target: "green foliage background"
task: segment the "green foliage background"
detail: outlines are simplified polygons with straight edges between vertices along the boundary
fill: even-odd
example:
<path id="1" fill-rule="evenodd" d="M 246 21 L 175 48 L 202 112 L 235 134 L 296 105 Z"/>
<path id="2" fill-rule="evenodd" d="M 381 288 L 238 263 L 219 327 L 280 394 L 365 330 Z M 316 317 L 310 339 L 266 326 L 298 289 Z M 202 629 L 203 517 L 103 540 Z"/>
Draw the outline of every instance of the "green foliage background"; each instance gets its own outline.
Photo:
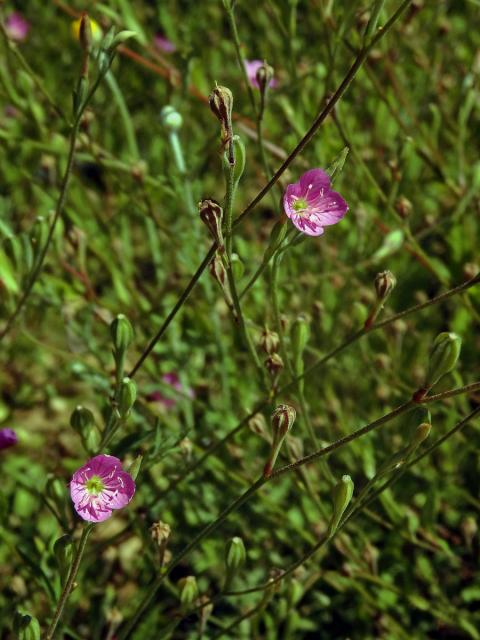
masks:
<path id="1" fill-rule="evenodd" d="M 208 232 L 188 206 L 188 188 L 196 202 L 205 197 L 224 199 L 224 181 L 218 125 L 203 99 L 218 81 L 234 94 L 235 129 L 247 147 L 247 163 L 234 204 L 237 216 L 266 182 L 256 138 L 254 118 L 222 2 L 153 1 L 31 2 L 2 5 L 4 16 L 16 7 L 32 23 L 28 39 L 18 47 L 38 79 L 38 87 L 3 41 L 0 65 L 0 307 L 6 321 L 24 288 L 54 209 L 67 156 L 72 91 L 79 73 L 81 52 L 71 33 L 71 14 L 84 10 L 106 30 L 110 25 L 137 31 L 137 40 L 126 43 L 136 56 L 118 55 L 112 67 L 113 81 L 101 85 L 82 125 L 67 203 L 43 271 L 20 318 L 2 343 L 0 421 L 18 432 L 20 445 L 0 453 L 0 634 L 9 637 L 14 609 L 37 616 L 43 628 L 50 618 L 61 588 L 52 545 L 66 531 L 78 537 L 79 522 L 70 505 L 67 486 L 71 473 L 89 458 L 68 420 L 76 404 L 88 406 L 102 426 L 114 377 L 109 322 L 123 312 L 136 329 L 126 368 L 132 367 L 175 303 L 210 245 Z M 288 352 L 290 327 L 300 313 L 311 322 L 305 367 L 333 349 L 362 325 L 374 299 L 374 274 L 389 268 L 399 281 L 383 314 L 393 314 L 455 286 L 478 273 L 480 190 L 479 132 L 480 6 L 475 0 L 415 1 L 376 49 L 312 142 L 281 178 L 282 189 L 310 167 L 328 167 L 347 145 L 350 154 L 334 185 L 351 206 L 343 222 L 289 250 L 282 262 L 278 292 Z M 129 421 L 108 451 L 128 463 L 139 453 L 144 457 L 133 504 L 94 530 L 63 620 L 64 638 L 112 639 L 121 620 L 129 618 L 160 566 L 148 528 L 158 519 L 172 526 L 169 551 L 178 552 L 259 476 L 269 453 L 268 437 L 245 427 L 180 484 L 175 481 L 212 445 L 234 428 L 265 395 L 219 287 L 207 272 L 137 375 L 138 399 Z M 478 418 L 406 472 L 317 555 L 266 597 L 265 605 L 224 634 L 231 638 L 480 638 L 479 542 L 475 531 L 480 507 Z M 261 593 L 218 599 L 201 635 L 199 615 L 180 606 L 177 580 L 194 574 L 201 594 L 216 595 L 224 581 L 224 546 L 232 535 L 244 538 L 248 561 L 233 583 L 237 590 L 265 582 L 273 569 L 285 569 L 316 542 L 329 523 L 331 488 L 323 464 L 312 463 L 303 475 L 288 474 L 264 487 L 171 573 L 132 638 L 213 638 L 261 601 Z M 320 445 L 334 441 L 403 403 L 423 383 L 430 344 L 439 331 L 456 331 L 464 342 L 458 367 L 435 388 L 438 392 L 478 380 L 480 293 L 479 286 L 364 337 L 305 380 L 306 408 Z M 244 58 L 266 59 L 274 67 L 279 86 L 270 92 L 263 125 L 269 163 L 275 169 L 294 147 L 354 61 L 372 3 L 362 0 L 238 1 L 235 12 Z M 406 416 L 334 453 L 327 461 L 334 478 L 350 473 L 359 491 L 382 463 L 408 442 L 415 424 Z M 280 191 L 274 187 L 235 233 L 235 249 L 245 267 L 241 289 L 260 263 L 273 223 L 281 214 Z M 255 344 L 264 326 L 274 327 L 268 270 L 241 301 Z M 432 404 L 432 441 L 446 432 L 479 403 L 478 393 Z M 184 117 L 180 134 L 188 175 L 179 173 L 159 111 L 169 103 Z M 276 399 L 296 406 L 298 415 L 282 464 L 313 450 L 296 392 Z M 177 52 L 165 55 L 152 45 L 157 30 L 176 44 Z M 161 377 L 177 371 L 185 392 L 177 393 Z M 174 401 L 169 409 L 148 399 L 157 390 Z M 383 25 L 399 3 L 386 0 L 378 22 Z M 408 218 L 398 216 L 404 198 L 412 205 Z M 67 119 L 61 118 L 46 98 L 45 90 Z M 287 367 L 280 384 L 290 381 Z"/>

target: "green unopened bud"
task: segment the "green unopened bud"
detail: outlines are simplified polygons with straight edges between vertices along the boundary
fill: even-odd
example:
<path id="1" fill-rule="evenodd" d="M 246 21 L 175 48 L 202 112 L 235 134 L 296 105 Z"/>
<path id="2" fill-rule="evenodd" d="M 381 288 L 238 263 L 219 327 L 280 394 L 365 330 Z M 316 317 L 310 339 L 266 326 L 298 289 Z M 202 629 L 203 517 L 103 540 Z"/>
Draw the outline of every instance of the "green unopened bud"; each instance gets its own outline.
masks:
<path id="1" fill-rule="evenodd" d="M 115 51 L 117 47 L 121 45 L 128 40 L 137 37 L 137 32 L 128 30 L 123 30 L 118 33 L 113 39 L 107 50 L 108 53 L 111 53 Z"/>
<path id="2" fill-rule="evenodd" d="M 73 90 L 73 111 L 74 115 L 77 115 L 81 109 L 86 99 L 89 85 L 88 79 L 85 75 L 81 75 L 77 84 L 77 88 Z"/>
<path id="3" fill-rule="evenodd" d="M 349 147 L 344 147 L 340 153 L 327 168 L 326 171 L 331 178 L 332 184 L 338 175 L 343 169 L 345 163 L 349 152 Z"/>
<path id="4" fill-rule="evenodd" d="M 183 578 L 178 581 L 179 593 L 180 601 L 182 605 L 186 607 L 194 603 L 198 595 L 198 588 L 195 576 L 188 576 Z"/>
<path id="5" fill-rule="evenodd" d="M 349 475 L 343 475 L 341 479 L 333 489 L 332 499 L 333 503 L 333 514 L 328 528 L 327 535 L 330 538 L 336 531 L 340 523 L 342 517 L 352 498 L 354 489 L 354 483 Z"/>
<path id="6" fill-rule="evenodd" d="M 40 626 L 38 621 L 35 617 L 17 611 L 14 616 L 13 623 L 13 630 L 17 640 L 40 640 Z"/>
<path id="7" fill-rule="evenodd" d="M 143 456 L 142 455 L 138 455 L 132 463 L 128 469 L 128 472 L 130 476 L 131 476 L 133 480 L 137 480 L 136 479 L 140 470 L 143 458 Z"/>
<path id="8" fill-rule="evenodd" d="M 284 404 L 278 406 L 273 413 L 271 419 L 272 433 L 273 437 L 271 450 L 269 458 L 264 468 L 263 474 L 266 478 L 270 476 L 273 470 L 277 458 L 284 440 L 286 436 L 293 426 L 296 418 L 296 412 L 295 408 L 289 405 Z"/>
<path id="9" fill-rule="evenodd" d="M 92 412 L 84 406 L 78 405 L 74 410 L 71 415 L 70 420 L 70 424 L 75 431 L 81 435 L 85 434 L 85 431 L 95 426 L 95 422 L 94 417 Z"/>
<path id="10" fill-rule="evenodd" d="M 92 45 L 92 32 L 91 23 L 89 17 L 87 13 L 83 13 L 80 20 L 79 31 L 79 40 L 82 48 L 85 52 L 89 53 L 91 49 Z"/>
<path id="11" fill-rule="evenodd" d="M 136 385 L 130 378 L 126 377 L 122 381 L 119 389 L 118 398 L 118 409 L 121 417 L 126 417 L 129 413 L 135 402 L 137 394 Z"/>
<path id="12" fill-rule="evenodd" d="M 161 121 L 163 125 L 167 130 L 176 132 L 180 130 L 183 123 L 183 119 L 181 115 L 173 106 L 167 105 L 161 111 L 160 115 Z"/>
<path id="13" fill-rule="evenodd" d="M 430 423 L 421 423 L 417 428 L 412 441 L 412 445 L 415 449 L 419 447 L 422 442 L 429 436 L 432 426 Z"/>
<path id="14" fill-rule="evenodd" d="M 73 558 L 74 550 L 74 544 L 72 536 L 66 533 L 55 541 L 53 549 L 56 561 L 58 566 L 62 584 L 66 582 Z"/>
<path id="15" fill-rule="evenodd" d="M 291 337 L 292 349 L 295 359 L 300 359 L 302 356 L 308 341 L 310 333 L 308 318 L 303 314 L 302 314 L 297 317 L 292 326 L 291 331 Z"/>
<path id="16" fill-rule="evenodd" d="M 274 75 L 274 71 L 273 67 L 269 65 L 265 60 L 258 69 L 256 73 L 256 79 L 259 86 L 260 91 L 264 94 L 270 85 L 273 79 Z"/>
<path id="17" fill-rule="evenodd" d="M 245 564 L 246 558 L 246 550 L 242 538 L 235 536 L 228 541 L 225 550 L 225 563 L 228 572 L 235 572 Z"/>
<path id="18" fill-rule="evenodd" d="M 263 259 L 264 264 L 268 262 L 278 248 L 279 248 L 285 237 L 287 229 L 287 226 L 284 219 L 282 219 L 275 224 L 272 229 L 269 240 L 269 244 L 265 252 Z"/>
<path id="19" fill-rule="evenodd" d="M 66 486 L 64 482 L 57 477 L 51 476 L 47 479 L 46 486 L 46 493 L 49 498 L 55 503 L 63 508 L 65 503 L 66 493 Z"/>
<path id="20" fill-rule="evenodd" d="M 205 199 L 200 202 L 198 206 L 199 208 L 199 214 L 202 221 L 207 227 L 216 243 L 219 249 L 223 250 L 224 246 L 224 242 L 222 230 L 223 220 L 223 210 L 219 203 L 212 199 Z"/>
<path id="21" fill-rule="evenodd" d="M 133 328 L 127 317 L 123 314 L 118 314 L 109 327 L 115 351 L 120 354 L 124 354 L 133 340 Z"/>
<path id="22" fill-rule="evenodd" d="M 245 268 L 244 264 L 240 258 L 237 253 L 232 253 L 231 258 L 231 267 L 235 281 L 238 282 L 242 278 L 244 274 Z"/>
<path id="23" fill-rule="evenodd" d="M 233 150 L 235 161 L 233 180 L 233 187 L 234 193 L 237 188 L 244 171 L 246 162 L 246 151 L 245 146 L 241 139 L 238 135 L 233 135 L 232 140 Z M 228 178 L 231 167 L 231 150 L 229 149 L 228 153 L 224 153 L 224 168 L 225 174 Z"/>
<path id="24" fill-rule="evenodd" d="M 266 328 L 262 332 L 259 342 L 259 346 L 264 350 L 266 354 L 271 355 L 277 352 L 279 347 L 279 337 L 277 333 Z"/>
<path id="25" fill-rule="evenodd" d="M 443 376 L 452 371 L 455 367 L 459 357 L 462 343 L 461 339 L 457 334 L 450 332 L 442 332 L 436 338 L 431 348 L 427 376 L 426 384 L 429 388 L 436 384 Z"/>

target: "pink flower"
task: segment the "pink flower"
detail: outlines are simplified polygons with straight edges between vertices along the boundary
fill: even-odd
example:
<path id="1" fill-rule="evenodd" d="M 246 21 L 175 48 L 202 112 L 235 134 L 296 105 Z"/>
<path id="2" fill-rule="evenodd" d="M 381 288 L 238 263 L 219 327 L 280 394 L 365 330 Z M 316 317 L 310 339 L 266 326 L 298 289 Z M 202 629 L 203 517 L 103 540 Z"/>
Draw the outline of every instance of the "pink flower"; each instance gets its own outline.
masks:
<path id="1" fill-rule="evenodd" d="M 176 51 L 176 45 L 168 39 L 160 34 L 156 34 L 154 38 L 154 43 L 156 47 L 165 53 L 172 53 Z"/>
<path id="2" fill-rule="evenodd" d="M 18 439 L 17 435 L 15 431 L 9 428 L 0 429 L 0 450 L 8 448 L 13 446 L 17 444 Z"/>
<path id="3" fill-rule="evenodd" d="M 250 61 L 248 60 L 244 60 L 246 70 L 248 79 L 251 85 L 259 90 L 260 88 L 256 75 L 259 68 L 263 65 L 263 61 L 259 60 L 254 60 Z M 274 88 L 277 86 L 277 82 L 273 77 L 269 84 L 269 88 Z"/>
<path id="4" fill-rule="evenodd" d="M 316 236 L 323 234 L 325 226 L 336 224 L 343 218 L 348 209 L 348 204 L 338 193 L 330 189 L 330 178 L 326 172 L 318 168 L 309 170 L 301 176 L 298 182 L 288 185 L 283 196 L 284 211 L 298 229 L 307 235 Z"/>
<path id="5" fill-rule="evenodd" d="M 131 500 L 135 492 L 135 483 L 131 476 L 122 469 L 120 460 L 113 456 L 101 454 L 91 459 L 73 474 L 70 484 L 70 492 L 74 507 L 80 517 L 91 522 L 100 522 L 109 518 L 112 514 L 112 510 L 125 507 Z"/>
<path id="6" fill-rule="evenodd" d="M 181 382 L 177 372 L 167 372 L 162 377 L 162 381 L 171 387 L 176 391 L 181 394 L 187 395 L 188 397 L 193 399 L 195 397 L 195 393 L 193 389 L 189 387 L 185 389 Z M 178 400 L 164 396 L 161 391 L 153 391 L 146 396 L 146 399 L 151 402 L 157 402 L 163 405 L 166 409 L 172 409 L 176 404 Z"/>
<path id="7" fill-rule="evenodd" d="M 21 14 L 17 12 L 12 12 L 5 21 L 5 25 L 8 36 L 13 40 L 19 42 L 24 41 L 27 37 L 28 33 L 30 29 L 30 23 L 26 20 L 25 20 Z"/>

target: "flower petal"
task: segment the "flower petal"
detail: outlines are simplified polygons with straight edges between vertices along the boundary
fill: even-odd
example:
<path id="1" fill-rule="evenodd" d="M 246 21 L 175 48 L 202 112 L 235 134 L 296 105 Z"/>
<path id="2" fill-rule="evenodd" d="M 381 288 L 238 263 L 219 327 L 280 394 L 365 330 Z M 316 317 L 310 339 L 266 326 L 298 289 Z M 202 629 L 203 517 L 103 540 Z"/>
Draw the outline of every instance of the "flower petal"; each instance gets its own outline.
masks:
<path id="1" fill-rule="evenodd" d="M 326 226 L 334 224 L 344 217 L 348 209 L 348 205 L 344 199 L 336 191 L 329 191 L 322 196 L 320 196 L 313 202 L 309 203 L 309 211 L 311 216 L 315 217 L 319 224 Z"/>
<path id="2" fill-rule="evenodd" d="M 319 168 L 315 168 L 304 173 L 300 178 L 299 182 L 302 196 L 305 197 L 310 203 L 310 200 L 315 199 L 325 191 L 329 190 L 330 186 L 330 178 L 326 172 Z"/>
<path id="3" fill-rule="evenodd" d="M 312 236 L 316 236 L 323 235 L 324 231 L 323 227 L 318 224 L 315 219 L 304 216 L 300 216 L 296 215 L 291 217 L 293 224 L 302 232 L 308 235 Z"/>
<path id="4" fill-rule="evenodd" d="M 283 202 L 284 210 L 287 216 L 293 219 L 293 217 L 298 215 L 296 211 L 293 206 L 296 200 L 302 196 L 302 191 L 299 182 L 290 184 L 286 187 L 283 198 Z"/>
<path id="5" fill-rule="evenodd" d="M 110 509 L 119 509 L 126 506 L 132 499 L 135 493 L 135 484 L 131 476 L 127 472 L 121 471 L 116 474 L 115 483 L 108 485 L 102 493 L 102 499 L 104 502 L 106 507 Z"/>

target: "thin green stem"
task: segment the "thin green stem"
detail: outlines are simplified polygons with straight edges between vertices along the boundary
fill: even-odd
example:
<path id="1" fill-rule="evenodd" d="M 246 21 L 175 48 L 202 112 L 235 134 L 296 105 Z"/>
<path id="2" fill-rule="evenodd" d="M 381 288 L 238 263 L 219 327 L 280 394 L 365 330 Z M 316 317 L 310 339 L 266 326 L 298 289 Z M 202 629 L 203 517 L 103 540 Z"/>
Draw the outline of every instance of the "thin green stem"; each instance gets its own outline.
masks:
<path id="1" fill-rule="evenodd" d="M 45 635 L 44 640 L 50 640 L 52 639 L 63 612 L 66 603 L 72 590 L 80 565 L 84 552 L 88 537 L 93 528 L 94 525 L 90 524 L 85 524 L 76 552 L 73 558 L 71 567 L 63 590 L 60 597 L 52 620 Z"/>
<path id="2" fill-rule="evenodd" d="M 121 90 L 116 80 L 111 71 L 107 71 L 105 78 L 107 83 L 113 95 L 116 104 L 118 108 L 123 125 L 128 150 L 130 155 L 134 160 L 138 160 L 140 156 L 133 124 L 129 111 Z"/>
<path id="3" fill-rule="evenodd" d="M 237 59 L 248 93 L 253 112 L 257 120 L 258 119 L 257 108 L 252 86 L 250 84 L 241 51 L 241 45 L 235 18 L 234 13 L 234 9 L 230 6 L 226 6 L 227 14 L 232 34 Z"/>

